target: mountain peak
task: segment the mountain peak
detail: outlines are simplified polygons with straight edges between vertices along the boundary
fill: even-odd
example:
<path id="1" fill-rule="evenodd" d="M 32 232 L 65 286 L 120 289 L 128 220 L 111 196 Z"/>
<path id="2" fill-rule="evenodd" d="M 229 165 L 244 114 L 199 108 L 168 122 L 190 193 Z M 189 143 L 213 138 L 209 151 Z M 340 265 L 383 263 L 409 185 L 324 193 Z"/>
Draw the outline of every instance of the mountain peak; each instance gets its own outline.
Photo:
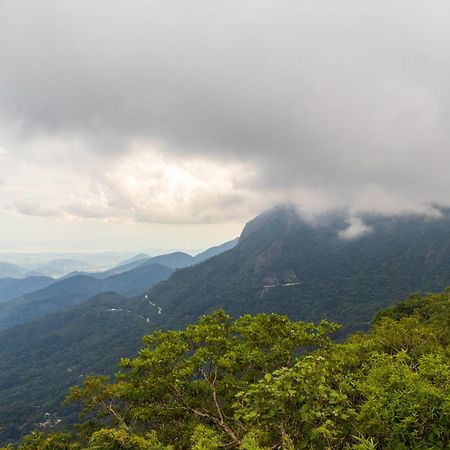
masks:
<path id="1" fill-rule="evenodd" d="M 285 232 L 290 230 L 294 224 L 298 224 L 302 222 L 298 209 L 292 204 L 280 204 L 260 214 L 246 224 L 240 236 L 239 240 L 240 242 L 248 238 L 252 234 L 260 231 L 264 229 L 269 229 L 273 231 L 280 231 Z"/>

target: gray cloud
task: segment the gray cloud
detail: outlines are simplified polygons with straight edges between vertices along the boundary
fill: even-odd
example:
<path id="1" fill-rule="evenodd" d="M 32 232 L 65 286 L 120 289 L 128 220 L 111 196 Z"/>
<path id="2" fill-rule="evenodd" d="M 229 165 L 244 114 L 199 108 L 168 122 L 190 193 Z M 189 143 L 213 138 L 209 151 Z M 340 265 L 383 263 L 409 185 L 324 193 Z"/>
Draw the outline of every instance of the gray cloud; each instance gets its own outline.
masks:
<path id="1" fill-rule="evenodd" d="M 243 164 L 253 169 L 255 176 L 230 183 L 230 188 L 240 192 L 235 196 L 225 190 L 216 196 L 208 190 L 197 201 L 193 195 L 179 213 L 195 216 L 194 221 L 224 220 L 234 214 L 246 214 L 234 204 L 248 200 L 256 208 L 264 205 L 253 197 L 266 197 L 268 203 L 289 199 L 315 208 L 348 207 L 354 210 L 415 210 L 431 202 L 450 204 L 449 150 L 450 68 L 448 19 L 450 6 L 446 1 L 429 4 L 415 0 L 390 2 L 348 0 L 307 2 L 254 0 L 245 2 L 177 1 L 60 1 L 4 0 L 0 5 L 0 115 L 3 127 L 12 129 L 16 142 L 44 135 L 80 140 L 86 152 L 104 160 L 127 156 L 133 142 L 158 143 L 161 152 L 173 159 L 200 158 L 222 164 Z M 138 205 L 114 182 L 89 169 L 112 193 L 102 210 L 94 200 L 91 204 L 70 203 L 68 210 L 88 218 L 94 205 L 99 217 L 131 208 L 138 220 L 178 221 L 177 213 L 157 214 L 158 202 Z M 93 164 L 92 158 L 80 158 L 80 148 L 60 150 L 74 165 Z M 57 147 L 48 157 L 57 159 Z"/>

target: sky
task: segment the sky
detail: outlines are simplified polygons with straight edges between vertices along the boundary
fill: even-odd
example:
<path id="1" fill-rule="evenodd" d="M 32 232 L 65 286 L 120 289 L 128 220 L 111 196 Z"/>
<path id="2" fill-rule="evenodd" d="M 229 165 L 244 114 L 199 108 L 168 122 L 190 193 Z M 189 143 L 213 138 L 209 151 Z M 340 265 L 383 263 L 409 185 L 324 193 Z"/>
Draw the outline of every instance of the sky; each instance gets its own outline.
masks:
<path id="1" fill-rule="evenodd" d="M 364 212 L 432 214 L 436 205 L 450 206 L 450 52 L 449 1 L 272 0 L 190 0 L 127 0 L 0 0 L 0 251 L 64 251 L 139 250 L 149 248 L 201 249 L 235 238 L 247 220 L 277 203 L 294 202 L 307 215 L 339 208 L 348 211 L 349 223 L 364 227 L 359 218 Z"/>

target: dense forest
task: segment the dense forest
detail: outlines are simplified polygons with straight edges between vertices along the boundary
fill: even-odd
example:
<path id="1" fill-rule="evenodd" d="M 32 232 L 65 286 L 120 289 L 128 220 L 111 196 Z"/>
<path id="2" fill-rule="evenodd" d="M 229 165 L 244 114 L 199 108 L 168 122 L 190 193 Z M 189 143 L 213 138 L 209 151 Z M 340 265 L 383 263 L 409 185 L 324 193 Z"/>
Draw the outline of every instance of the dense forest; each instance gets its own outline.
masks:
<path id="1" fill-rule="evenodd" d="M 274 314 L 245 315 L 235 320 L 221 310 L 200 318 L 198 322 L 178 331 L 158 331 L 144 338 L 144 345 L 136 359 L 121 359 L 120 368 L 113 381 L 104 376 L 87 378 L 82 387 L 72 387 L 66 402 L 82 405 L 82 422 L 71 430 L 47 434 L 38 430 L 25 437 L 15 446 L 11 444 L 5 448 L 10 450 L 79 449 L 202 449 L 237 448 L 251 450 L 275 448 L 296 449 L 442 449 L 450 447 L 450 288 L 441 294 L 411 295 L 407 300 L 379 312 L 369 332 L 352 334 L 344 343 L 336 343 L 331 339 L 340 326 L 327 320 L 317 324 L 291 321 L 285 316 Z"/>
<path id="2" fill-rule="evenodd" d="M 329 214 L 314 225 L 300 216 L 294 207 L 280 206 L 261 214 L 246 225 L 238 242 L 211 249 L 205 254 L 213 257 L 189 267 L 178 269 L 167 279 L 149 289 L 144 289 L 145 284 L 156 281 L 149 273 L 155 257 L 145 264 L 119 274 L 111 274 L 117 267 L 104 272 L 100 278 L 84 284 L 85 274 L 57 280 L 53 285 L 0 305 L 0 314 L 10 307 L 8 317 L 23 321 L 27 312 L 27 321 L 0 332 L 0 446 L 17 440 L 43 423 L 61 420 L 65 425 L 76 421 L 76 406 L 62 408 L 61 404 L 69 387 L 81 383 L 89 375 L 114 374 L 120 357 L 136 357 L 142 337 L 158 330 L 180 330 L 201 317 L 222 309 L 234 319 L 247 314 L 275 313 L 288 316 L 291 321 L 317 322 L 324 319 L 343 325 L 333 336 L 342 340 L 351 333 L 368 330 L 375 314 L 413 292 L 421 293 L 442 291 L 448 284 L 450 269 L 450 211 L 442 210 L 441 216 L 431 219 L 419 216 L 382 217 L 374 216 L 364 218 L 373 231 L 356 239 L 342 239 L 338 234 L 348 226 L 344 214 Z M 126 295 L 105 292 L 88 299 L 92 285 L 97 293 L 99 284 L 108 283 L 108 288 Z M 179 264 L 179 254 L 163 255 L 167 264 L 167 257 L 174 258 L 169 264 Z M 128 268 L 133 261 L 119 267 Z M 138 290 L 142 294 L 130 298 Z"/>

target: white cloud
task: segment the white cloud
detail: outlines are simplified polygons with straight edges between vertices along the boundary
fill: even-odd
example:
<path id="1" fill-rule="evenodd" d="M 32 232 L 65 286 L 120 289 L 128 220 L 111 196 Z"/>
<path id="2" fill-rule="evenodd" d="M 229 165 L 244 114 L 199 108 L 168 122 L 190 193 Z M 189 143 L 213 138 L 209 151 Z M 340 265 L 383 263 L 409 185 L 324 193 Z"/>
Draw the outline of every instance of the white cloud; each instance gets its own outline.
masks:
<path id="1" fill-rule="evenodd" d="M 248 186 L 254 176 L 252 168 L 241 163 L 221 162 L 199 157 L 195 158 L 168 155 L 154 144 L 136 143 L 128 151 L 109 159 L 95 160 L 85 148 L 82 152 L 77 144 L 70 153 L 67 149 L 71 144 L 65 143 L 66 157 L 52 164 L 49 149 L 57 145 L 50 139 L 47 146 L 41 139 L 35 142 L 29 141 L 28 153 L 32 148 L 36 152 L 24 159 L 10 154 L 0 169 L 0 179 L 4 180 L 0 192 L 0 207 L 26 215 L 37 216 L 59 217 L 67 220 L 94 219 L 115 222 L 186 223 L 211 223 L 246 218 L 265 206 L 260 197 L 252 193 Z"/>
<path id="2" fill-rule="evenodd" d="M 347 228 L 338 232 L 338 235 L 341 239 L 348 240 L 356 239 L 373 231 L 372 227 L 367 225 L 359 218 L 355 217 L 351 217 Z"/>

